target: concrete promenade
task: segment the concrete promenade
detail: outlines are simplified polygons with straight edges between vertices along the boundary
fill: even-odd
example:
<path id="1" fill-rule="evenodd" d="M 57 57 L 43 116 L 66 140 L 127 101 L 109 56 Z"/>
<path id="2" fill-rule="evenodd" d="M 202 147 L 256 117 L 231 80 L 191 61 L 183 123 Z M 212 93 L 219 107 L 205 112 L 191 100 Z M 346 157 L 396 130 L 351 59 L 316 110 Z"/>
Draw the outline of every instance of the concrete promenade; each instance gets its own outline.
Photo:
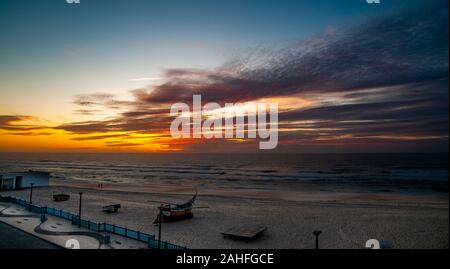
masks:
<path id="1" fill-rule="evenodd" d="M 2 248 L 13 248 L 18 245 L 13 242 L 15 237 L 22 242 L 20 245 L 30 248 L 46 248 L 46 244 L 39 245 L 36 241 L 39 238 L 56 245 L 65 248 L 67 243 L 74 242 L 78 245 L 80 249 L 133 249 L 148 248 L 146 244 L 139 241 L 108 233 L 102 232 L 94 232 L 84 228 L 79 228 L 67 220 L 53 216 L 47 215 L 47 220 L 41 224 L 40 214 L 30 213 L 24 208 L 15 204 L 2 202 L 0 205 L 0 223 L 3 222 L 2 227 L 6 227 L 5 224 L 9 225 L 28 234 L 27 239 L 23 240 L 24 236 L 18 231 L 7 236 L 8 240 L 2 243 Z M 111 239 L 109 244 L 104 244 L 98 239 L 108 234 Z M 26 240 L 30 240 L 30 246 L 26 245 Z M 32 240 L 30 236 L 37 237 Z M 66 248 L 71 248 L 68 244 Z"/>

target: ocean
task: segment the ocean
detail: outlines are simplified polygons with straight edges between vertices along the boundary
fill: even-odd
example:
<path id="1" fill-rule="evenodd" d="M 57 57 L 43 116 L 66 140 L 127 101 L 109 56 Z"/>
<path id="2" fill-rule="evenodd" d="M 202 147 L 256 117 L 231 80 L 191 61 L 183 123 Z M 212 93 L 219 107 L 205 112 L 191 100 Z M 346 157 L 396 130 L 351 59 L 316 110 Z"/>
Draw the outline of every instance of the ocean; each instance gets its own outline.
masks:
<path id="1" fill-rule="evenodd" d="M 135 154 L 39 153 L 0 153 L 0 171 L 5 172 L 23 171 L 32 170 L 50 172 L 53 179 L 64 180 L 75 180 L 110 183 L 147 184 L 184 184 L 229 186 L 252 185 L 268 189 L 272 186 L 287 183 L 291 185 L 297 183 L 311 183 L 362 186 L 378 186 L 407 185 L 416 186 L 414 191 L 429 190 L 444 192 L 448 192 L 449 171 L 447 154 L 304 154 Z"/>

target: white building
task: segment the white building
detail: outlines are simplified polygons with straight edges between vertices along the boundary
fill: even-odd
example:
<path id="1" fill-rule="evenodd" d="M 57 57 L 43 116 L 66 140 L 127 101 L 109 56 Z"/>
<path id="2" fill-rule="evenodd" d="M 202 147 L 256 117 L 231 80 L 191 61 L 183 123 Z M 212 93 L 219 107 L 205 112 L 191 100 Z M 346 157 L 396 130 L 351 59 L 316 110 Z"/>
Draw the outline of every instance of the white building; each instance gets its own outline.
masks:
<path id="1" fill-rule="evenodd" d="M 44 172 L 30 171 L 28 172 L 22 172 L 4 173 L 0 172 L 0 191 L 19 189 L 29 188 L 32 183 L 34 187 L 39 187 L 48 186 L 49 184 L 50 173 Z"/>

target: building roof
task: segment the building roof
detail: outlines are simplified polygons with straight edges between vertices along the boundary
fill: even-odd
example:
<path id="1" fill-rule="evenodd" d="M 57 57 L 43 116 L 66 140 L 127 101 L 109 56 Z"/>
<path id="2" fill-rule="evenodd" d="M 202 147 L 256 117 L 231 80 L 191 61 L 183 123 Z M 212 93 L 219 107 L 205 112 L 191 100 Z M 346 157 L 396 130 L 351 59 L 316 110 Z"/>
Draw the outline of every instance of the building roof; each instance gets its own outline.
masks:
<path id="1" fill-rule="evenodd" d="M 5 176 L 19 175 L 22 174 L 22 175 L 27 174 L 49 174 L 47 175 L 51 174 L 48 172 L 38 171 L 28 170 L 30 171 L 14 172 L 0 172 L 0 175 Z"/>

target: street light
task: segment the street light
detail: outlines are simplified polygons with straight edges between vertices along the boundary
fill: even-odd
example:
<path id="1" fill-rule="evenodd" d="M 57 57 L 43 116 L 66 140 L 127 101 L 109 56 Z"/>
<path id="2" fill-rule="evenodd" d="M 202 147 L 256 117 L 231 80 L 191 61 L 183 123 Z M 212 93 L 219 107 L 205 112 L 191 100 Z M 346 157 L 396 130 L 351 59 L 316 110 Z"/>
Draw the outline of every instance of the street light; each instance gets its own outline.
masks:
<path id="1" fill-rule="evenodd" d="M 29 204 L 29 211 L 31 211 L 32 201 L 33 187 L 34 183 L 30 183 L 30 189 Z"/>
<path id="2" fill-rule="evenodd" d="M 163 215 L 162 210 L 162 206 L 164 205 L 161 205 L 160 209 L 159 207 L 160 212 L 159 213 L 159 224 L 158 241 L 158 249 L 161 249 L 161 235 L 162 221 Z"/>
<path id="3" fill-rule="evenodd" d="M 79 208 L 78 223 L 78 227 L 81 228 L 81 216 L 82 202 L 82 198 L 83 192 L 79 192 Z"/>
<path id="4" fill-rule="evenodd" d="M 315 249 L 319 249 L 319 235 L 323 232 L 319 230 L 314 231 L 313 233 L 315 237 Z"/>

